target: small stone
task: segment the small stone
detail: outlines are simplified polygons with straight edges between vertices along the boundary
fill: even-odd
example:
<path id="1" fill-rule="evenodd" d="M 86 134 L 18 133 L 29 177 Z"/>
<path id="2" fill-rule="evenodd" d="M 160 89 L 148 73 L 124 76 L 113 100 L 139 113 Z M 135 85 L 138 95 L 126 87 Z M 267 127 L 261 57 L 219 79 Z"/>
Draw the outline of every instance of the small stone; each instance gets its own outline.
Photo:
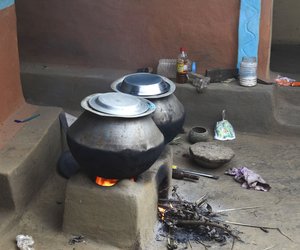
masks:
<path id="1" fill-rule="evenodd" d="M 214 142 L 200 142 L 192 145 L 191 145 L 189 149 L 191 158 L 196 162 L 202 167 L 211 168 L 216 168 L 221 166 L 229 162 L 234 156 L 234 151 L 230 148 L 219 144 Z"/>

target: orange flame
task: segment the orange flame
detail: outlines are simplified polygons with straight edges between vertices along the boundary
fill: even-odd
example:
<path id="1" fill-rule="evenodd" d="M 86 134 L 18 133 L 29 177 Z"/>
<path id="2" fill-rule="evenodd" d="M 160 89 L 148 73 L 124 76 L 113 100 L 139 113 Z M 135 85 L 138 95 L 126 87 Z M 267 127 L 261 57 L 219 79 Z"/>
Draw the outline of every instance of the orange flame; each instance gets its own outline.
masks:
<path id="1" fill-rule="evenodd" d="M 114 186 L 118 181 L 118 179 L 107 179 L 97 176 L 95 181 L 96 183 L 97 184 L 101 186 L 105 186 L 107 187 Z"/>
<path id="2" fill-rule="evenodd" d="M 164 220 L 165 216 L 164 215 L 166 211 L 166 209 L 161 207 L 158 207 L 158 212 L 159 210 L 161 220 Z"/>
<path id="3" fill-rule="evenodd" d="M 108 187 L 116 185 L 119 180 L 120 179 L 108 179 L 101 177 L 97 176 L 95 181 L 97 185 L 98 184 L 100 186 L 104 186 Z M 131 178 L 128 180 L 135 181 L 137 180 L 135 178 Z"/>

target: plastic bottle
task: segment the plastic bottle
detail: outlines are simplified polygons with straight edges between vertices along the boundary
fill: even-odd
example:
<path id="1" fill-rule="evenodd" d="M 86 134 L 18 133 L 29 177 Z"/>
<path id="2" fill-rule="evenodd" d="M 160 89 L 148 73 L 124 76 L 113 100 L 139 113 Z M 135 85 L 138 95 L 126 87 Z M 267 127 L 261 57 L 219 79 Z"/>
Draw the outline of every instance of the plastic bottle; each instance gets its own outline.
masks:
<path id="1" fill-rule="evenodd" d="M 188 79 L 187 75 L 189 70 L 190 70 L 191 65 L 189 60 L 188 57 L 187 52 L 185 48 L 180 48 L 180 54 L 178 55 L 177 62 L 177 70 L 176 79 L 177 83 L 186 83 Z"/>
<path id="2" fill-rule="evenodd" d="M 257 83 L 257 62 L 256 57 L 243 57 L 240 65 L 239 76 L 240 81 L 240 85 L 248 87 L 255 86 Z"/>

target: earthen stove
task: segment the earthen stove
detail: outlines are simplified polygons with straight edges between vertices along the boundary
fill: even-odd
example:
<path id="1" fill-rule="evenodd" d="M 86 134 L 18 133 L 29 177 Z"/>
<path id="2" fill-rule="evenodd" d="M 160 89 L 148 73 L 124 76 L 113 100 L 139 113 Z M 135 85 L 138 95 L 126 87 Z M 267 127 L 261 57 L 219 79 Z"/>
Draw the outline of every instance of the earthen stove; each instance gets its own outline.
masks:
<path id="1" fill-rule="evenodd" d="M 171 167 L 173 160 L 172 149 L 168 145 L 157 161 L 145 172 L 138 176 L 135 181 L 129 180 L 121 180 L 116 185 L 109 187 L 105 187 L 99 186 L 94 183 L 85 175 L 80 173 L 70 179 L 68 183 L 66 192 L 64 216 L 63 227 L 64 232 L 70 233 L 76 235 L 82 235 L 94 240 L 116 247 L 123 249 L 136 249 L 143 248 L 147 241 L 155 239 L 155 225 L 157 221 L 157 204 L 158 198 L 167 198 L 171 179 Z"/>

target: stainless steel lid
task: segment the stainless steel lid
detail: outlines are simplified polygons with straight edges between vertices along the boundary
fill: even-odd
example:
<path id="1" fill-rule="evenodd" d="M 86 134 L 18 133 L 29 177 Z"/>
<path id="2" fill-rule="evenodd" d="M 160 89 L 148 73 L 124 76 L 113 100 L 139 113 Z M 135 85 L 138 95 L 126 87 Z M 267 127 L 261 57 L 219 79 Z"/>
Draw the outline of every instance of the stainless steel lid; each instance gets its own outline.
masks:
<path id="1" fill-rule="evenodd" d="M 82 100 L 81 105 L 83 108 L 89 111 L 102 116 L 118 117 L 131 118 L 145 116 L 155 111 L 155 105 L 151 102 L 145 99 L 130 95 L 116 92 L 110 92 L 108 93 L 97 93 L 89 96 Z"/>
<path id="2" fill-rule="evenodd" d="M 150 99 L 153 98 L 159 98 L 167 96 L 171 94 L 175 91 L 175 85 L 172 81 L 165 77 L 159 75 L 147 73 L 136 73 L 134 74 L 127 75 L 117 80 L 112 83 L 111 88 L 116 91 L 132 95 L 139 96 Z"/>

